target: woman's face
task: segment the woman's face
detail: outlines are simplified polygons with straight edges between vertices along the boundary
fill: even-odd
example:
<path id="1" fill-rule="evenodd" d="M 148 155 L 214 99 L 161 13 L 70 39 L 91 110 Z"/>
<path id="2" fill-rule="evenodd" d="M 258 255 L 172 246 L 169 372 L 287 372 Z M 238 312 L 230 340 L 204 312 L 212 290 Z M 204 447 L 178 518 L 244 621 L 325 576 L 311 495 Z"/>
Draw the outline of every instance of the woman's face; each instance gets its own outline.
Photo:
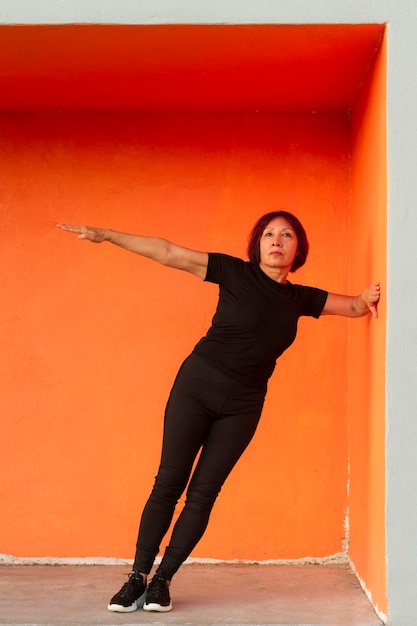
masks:
<path id="1" fill-rule="evenodd" d="M 269 275 L 276 280 L 285 279 L 291 268 L 298 252 L 298 240 L 295 232 L 288 221 L 284 218 L 278 217 L 270 221 L 262 233 L 260 241 L 260 267 Z"/>

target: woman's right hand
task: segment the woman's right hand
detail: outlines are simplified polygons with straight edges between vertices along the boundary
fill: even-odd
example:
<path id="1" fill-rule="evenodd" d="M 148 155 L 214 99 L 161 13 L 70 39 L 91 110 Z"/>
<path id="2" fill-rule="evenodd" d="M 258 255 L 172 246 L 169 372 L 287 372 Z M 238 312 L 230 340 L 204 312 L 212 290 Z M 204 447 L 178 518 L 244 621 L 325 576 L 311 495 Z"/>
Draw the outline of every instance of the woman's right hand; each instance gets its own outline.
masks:
<path id="1" fill-rule="evenodd" d="M 107 241 L 126 250 L 153 260 L 163 265 L 173 268 L 189 272 L 203 279 L 206 277 L 208 261 L 208 254 L 206 253 L 190 249 L 174 244 L 166 239 L 125 233 L 113 230 L 96 228 L 84 226 L 76 226 L 64 224 L 56 225 L 63 230 L 77 234 L 79 239 L 83 239 L 88 240 L 94 243 L 100 243 Z"/>
<path id="2" fill-rule="evenodd" d="M 85 226 L 79 226 L 64 224 L 57 224 L 57 227 L 61 229 L 78 235 L 78 239 L 82 239 L 87 240 L 94 243 L 101 243 L 109 239 L 109 231 L 105 229 L 96 228 Z"/>

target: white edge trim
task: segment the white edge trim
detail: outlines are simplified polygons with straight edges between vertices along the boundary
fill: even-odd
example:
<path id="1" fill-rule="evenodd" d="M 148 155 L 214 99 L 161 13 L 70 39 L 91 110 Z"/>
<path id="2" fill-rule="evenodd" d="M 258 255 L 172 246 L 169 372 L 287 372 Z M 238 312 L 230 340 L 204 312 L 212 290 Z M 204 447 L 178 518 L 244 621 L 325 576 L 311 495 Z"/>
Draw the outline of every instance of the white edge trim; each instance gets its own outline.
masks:
<path id="1" fill-rule="evenodd" d="M 99 557 L 76 557 L 70 558 L 46 557 L 20 557 L 4 554 L 0 554 L 0 565 L 99 565 L 113 566 L 114 565 L 127 565 L 131 566 L 133 561 L 128 559 Z M 320 558 L 314 557 L 305 557 L 298 559 L 279 559 L 257 560 L 238 559 L 226 560 L 207 558 L 188 558 L 183 565 L 192 564 L 240 564 L 273 565 L 314 565 L 345 564 L 349 562 L 345 553 L 342 552 Z M 161 558 L 156 558 L 155 565 L 160 564 Z"/>

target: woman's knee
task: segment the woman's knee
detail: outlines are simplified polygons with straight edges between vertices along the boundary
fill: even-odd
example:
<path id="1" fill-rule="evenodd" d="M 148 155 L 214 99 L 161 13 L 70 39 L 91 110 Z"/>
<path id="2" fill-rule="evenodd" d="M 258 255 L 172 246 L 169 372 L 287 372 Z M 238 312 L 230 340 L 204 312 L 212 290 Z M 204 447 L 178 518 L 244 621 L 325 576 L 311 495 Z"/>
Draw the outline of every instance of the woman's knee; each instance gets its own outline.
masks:
<path id="1" fill-rule="evenodd" d="M 221 486 L 217 485 L 193 485 L 187 490 L 186 501 L 186 508 L 195 512 L 201 512 L 203 511 L 210 512 L 220 492 Z"/>
<path id="2" fill-rule="evenodd" d="M 161 466 L 155 479 L 155 482 L 152 490 L 151 497 L 154 500 L 168 500 L 176 503 L 184 491 L 188 480 L 188 475 L 182 471 L 174 468 L 170 468 Z"/>

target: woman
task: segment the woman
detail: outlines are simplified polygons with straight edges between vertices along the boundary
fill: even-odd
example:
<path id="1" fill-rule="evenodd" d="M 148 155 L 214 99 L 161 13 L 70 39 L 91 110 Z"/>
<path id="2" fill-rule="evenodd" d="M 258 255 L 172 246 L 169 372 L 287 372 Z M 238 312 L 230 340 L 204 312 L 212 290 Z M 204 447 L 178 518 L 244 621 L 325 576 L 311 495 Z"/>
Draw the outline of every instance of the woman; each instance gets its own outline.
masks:
<path id="1" fill-rule="evenodd" d="M 153 489 L 142 514 L 132 572 L 120 591 L 111 599 L 107 609 L 127 613 L 141 607 L 149 611 L 169 611 L 172 607 L 169 589 L 172 578 L 204 533 L 215 500 L 225 480 L 254 435 L 262 410 L 268 381 L 274 369 L 276 360 L 294 341 L 299 316 L 319 317 L 325 314 L 360 317 L 371 312 L 376 318 L 381 286 L 377 282 L 355 297 L 330 293 L 319 289 L 292 284 L 286 277 L 305 263 L 309 245 L 304 228 L 295 216 L 285 211 L 267 213 L 257 221 L 250 235 L 248 249 L 249 263 L 229 255 L 201 252 L 181 247 L 163 239 L 127 234 L 111 230 L 59 224 L 60 228 L 78 234 L 78 238 L 97 243 L 106 241 L 170 267 L 190 272 L 203 280 L 219 284 L 220 296 L 212 326 L 180 368 L 166 407 L 161 461 Z M 187 498 L 161 562 L 149 585 L 147 581 L 161 542 L 171 523 L 175 507 L 188 483 Z M 200 450 L 199 460 L 193 472 L 192 467 Z"/>

